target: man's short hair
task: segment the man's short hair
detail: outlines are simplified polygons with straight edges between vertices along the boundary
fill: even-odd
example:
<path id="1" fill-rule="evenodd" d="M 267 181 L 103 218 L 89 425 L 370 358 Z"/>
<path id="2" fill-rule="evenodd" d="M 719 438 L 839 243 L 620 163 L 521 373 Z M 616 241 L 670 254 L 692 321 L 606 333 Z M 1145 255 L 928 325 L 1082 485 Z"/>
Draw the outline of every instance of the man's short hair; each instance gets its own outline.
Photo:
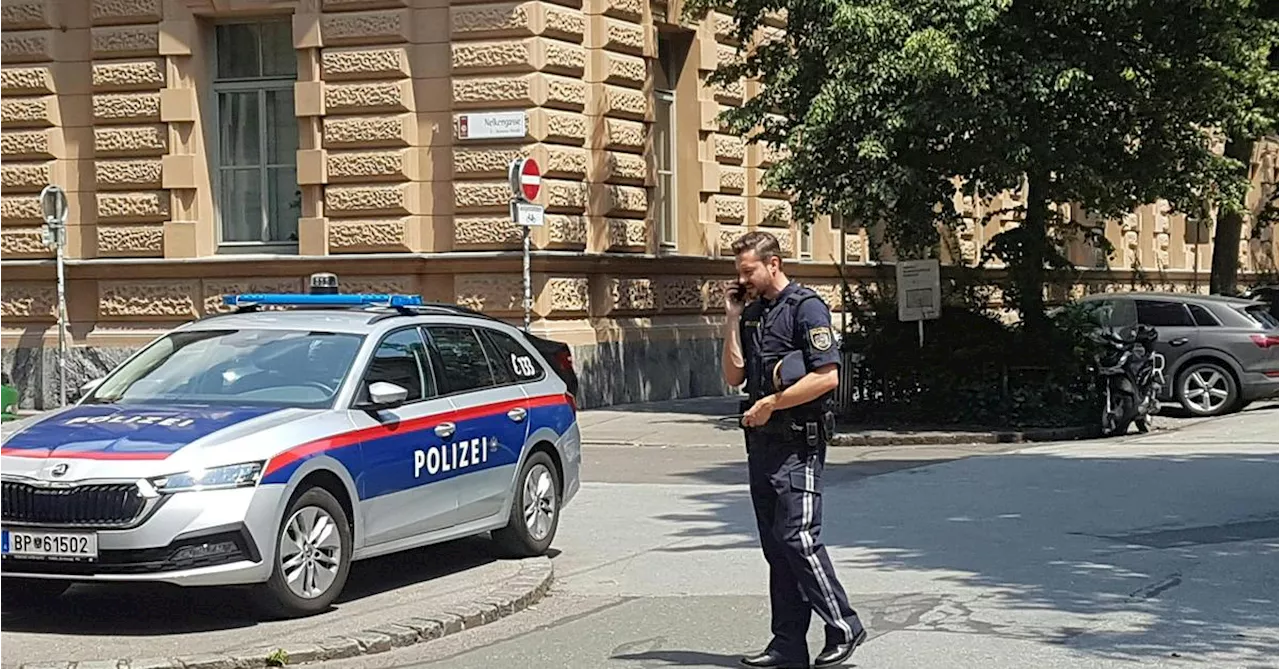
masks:
<path id="1" fill-rule="evenodd" d="M 731 248 L 735 256 L 749 250 L 754 251 L 758 259 L 762 262 L 767 262 L 774 257 L 781 257 L 780 245 L 778 239 L 772 234 L 766 231 L 755 230 L 745 233 L 732 243 Z"/>

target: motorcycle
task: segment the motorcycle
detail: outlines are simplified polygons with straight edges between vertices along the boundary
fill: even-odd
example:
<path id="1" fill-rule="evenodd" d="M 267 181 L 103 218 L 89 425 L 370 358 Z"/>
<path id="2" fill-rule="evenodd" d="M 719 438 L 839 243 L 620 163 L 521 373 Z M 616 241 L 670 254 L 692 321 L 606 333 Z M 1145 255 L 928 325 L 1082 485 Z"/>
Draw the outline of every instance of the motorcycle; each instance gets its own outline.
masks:
<path id="1" fill-rule="evenodd" d="M 1139 325 L 1119 331 L 1108 328 L 1095 337 L 1102 346 L 1097 367 L 1104 398 L 1102 428 L 1104 436 L 1124 435 L 1132 422 L 1141 434 L 1149 431 L 1151 417 L 1158 413 L 1159 405 L 1157 398 L 1161 386 L 1155 370 L 1155 352 L 1152 345 L 1158 340 L 1158 332 L 1150 326 Z"/>

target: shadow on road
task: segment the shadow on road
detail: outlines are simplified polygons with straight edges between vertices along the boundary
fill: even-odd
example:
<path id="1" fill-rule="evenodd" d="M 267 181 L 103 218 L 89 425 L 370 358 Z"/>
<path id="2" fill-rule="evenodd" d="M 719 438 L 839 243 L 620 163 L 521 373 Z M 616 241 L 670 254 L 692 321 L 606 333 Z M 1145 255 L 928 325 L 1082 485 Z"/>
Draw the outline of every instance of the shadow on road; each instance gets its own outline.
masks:
<path id="1" fill-rule="evenodd" d="M 646 652 L 618 655 L 614 655 L 609 659 L 655 663 L 651 666 L 690 667 L 741 667 L 739 660 L 742 655 L 726 655 L 694 651 L 667 650 L 669 651 L 656 650 Z"/>
<path id="2" fill-rule="evenodd" d="M 942 582 L 946 591 L 976 593 L 965 596 L 897 597 L 876 609 L 868 624 L 873 631 L 911 630 L 959 632 L 1063 644 L 1104 658 L 1140 660 L 1177 655 L 1186 658 L 1222 653 L 1274 664 L 1276 654 L 1278 495 L 1276 453 L 1237 452 L 1177 455 L 1127 455 L 1120 444 L 1115 457 L 1067 457 L 1046 451 L 973 457 L 929 469 L 909 469 L 891 477 L 866 479 L 862 463 L 828 464 L 821 537 L 843 566 L 904 583 Z M 710 483 L 743 482 L 741 490 L 689 494 L 689 501 L 703 511 L 663 516 L 684 527 L 676 536 L 708 540 L 659 550 L 683 552 L 757 547 L 757 529 L 742 473 L 719 465 L 689 476 Z M 852 594 L 860 590 L 859 582 L 844 583 Z M 990 609 L 1021 611 L 1012 618 Z M 726 544 L 725 535 L 743 538 Z"/>
<path id="3" fill-rule="evenodd" d="M 77 584 L 61 597 L 34 609 L 0 611 L 0 625 L 7 632 L 49 633 L 91 636 L 160 636 L 252 627 L 266 620 L 253 605 L 246 590 L 238 588 L 185 588 L 160 584 Z M 331 610 L 316 617 L 315 621 L 340 613 L 343 605 L 431 581 L 496 561 L 491 541 L 485 537 L 472 537 L 447 543 L 353 563 L 345 590 Z"/>

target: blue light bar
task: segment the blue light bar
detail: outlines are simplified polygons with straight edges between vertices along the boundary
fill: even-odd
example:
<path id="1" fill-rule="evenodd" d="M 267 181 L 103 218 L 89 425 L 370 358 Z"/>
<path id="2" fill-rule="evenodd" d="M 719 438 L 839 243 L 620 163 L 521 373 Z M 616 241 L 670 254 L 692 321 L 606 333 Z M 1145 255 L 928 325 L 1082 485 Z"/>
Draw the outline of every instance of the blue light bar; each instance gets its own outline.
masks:
<path id="1" fill-rule="evenodd" d="M 380 306 L 398 307 L 417 306 L 422 304 L 422 298 L 418 296 L 395 294 L 324 294 L 281 293 L 277 294 L 254 294 L 224 295 L 223 300 L 224 304 L 230 306 L 262 305 L 267 306 Z"/>

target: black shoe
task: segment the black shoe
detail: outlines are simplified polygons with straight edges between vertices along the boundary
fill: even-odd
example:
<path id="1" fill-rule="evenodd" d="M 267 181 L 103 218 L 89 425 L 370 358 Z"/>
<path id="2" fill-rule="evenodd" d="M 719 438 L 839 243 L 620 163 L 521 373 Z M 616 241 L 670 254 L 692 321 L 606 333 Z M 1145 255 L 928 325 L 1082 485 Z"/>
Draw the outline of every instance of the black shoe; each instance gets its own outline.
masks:
<path id="1" fill-rule="evenodd" d="M 814 663 L 815 668 L 822 668 L 836 666 L 846 661 L 853 654 L 854 650 L 867 639 L 867 631 L 862 628 L 854 637 L 852 641 L 846 642 L 828 643 L 817 656 Z"/>
<path id="2" fill-rule="evenodd" d="M 759 655 L 743 657 L 739 662 L 743 665 L 749 667 L 772 669 L 809 669 L 809 665 L 807 662 L 799 663 L 786 659 L 776 651 L 772 650 L 766 650 Z"/>

